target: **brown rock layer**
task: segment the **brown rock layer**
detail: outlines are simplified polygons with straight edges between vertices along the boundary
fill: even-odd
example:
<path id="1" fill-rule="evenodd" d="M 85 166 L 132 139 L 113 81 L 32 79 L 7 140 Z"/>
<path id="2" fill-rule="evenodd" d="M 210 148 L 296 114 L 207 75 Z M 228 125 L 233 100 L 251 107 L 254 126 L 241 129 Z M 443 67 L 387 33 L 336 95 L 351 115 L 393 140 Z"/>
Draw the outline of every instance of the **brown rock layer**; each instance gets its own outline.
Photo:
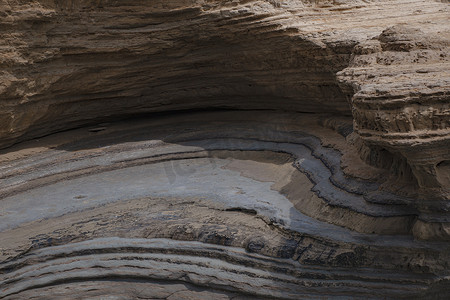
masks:
<path id="1" fill-rule="evenodd" d="M 448 1 L 389 0 L 157 0 L 81 0 L 0 0 L 0 149 L 0 298 L 52 297 L 66 299 L 74 290 L 87 297 L 101 297 L 114 292 L 128 296 L 176 299 L 186 293 L 195 298 L 240 299 L 270 297 L 286 299 L 313 298 L 325 295 L 347 297 L 447 297 L 450 227 L 450 39 Z M 234 110 L 238 111 L 159 115 L 146 113 L 177 112 L 187 110 Z M 92 124 L 97 125 L 35 140 L 49 134 Z M 129 120 L 140 113 L 148 119 Z M 99 125 L 128 117 L 127 121 Z"/>
<path id="2" fill-rule="evenodd" d="M 440 205 L 449 195 L 443 188 L 448 185 L 448 92 L 449 88 L 448 59 L 448 5 L 435 1 L 386 1 L 154 1 L 106 1 L 0 1 L 2 47 L 0 51 L 1 80 L 0 91 L 0 145 L 7 146 L 17 141 L 85 124 L 95 119 L 146 112 L 212 108 L 272 109 L 349 114 L 348 98 L 355 120 L 356 130 L 370 150 L 361 152 L 371 163 L 389 165 L 392 159 L 404 161 L 396 172 L 406 173 L 410 170 L 422 188 L 437 195 L 438 205 L 423 206 L 427 210 Z"/>
<path id="3" fill-rule="evenodd" d="M 397 165 L 398 175 L 413 177 L 421 188 L 420 205 L 423 210 L 428 211 L 444 210 L 449 211 L 450 182 L 445 174 L 449 174 L 448 163 L 450 156 L 450 83 L 449 32 L 427 33 L 415 27 L 400 25 L 386 29 L 377 37 L 357 45 L 354 49 L 350 66 L 337 75 L 342 83 L 355 93 L 351 99 L 355 128 L 359 136 L 369 148 L 363 153 L 367 161 L 378 166 L 389 167 Z"/>
<path id="4" fill-rule="evenodd" d="M 166 297 L 179 290 L 195 299 L 245 299 L 269 297 L 279 299 L 319 298 L 323 297 L 422 298 L 426 295 L 438 298 L 447 294 L 450 256 L 449 227 L 423 222 L 410 199 L 389 193 L 379 185 L 389 180 L 385 171 L 367 166 L 361 160 L 344 158 L 354 155 L 355 149 L 349 146 L 342 135 L 318 124 L 338 124 L 345 122 L 325 115 L 252 111 L 186 113 L 124 121 L 88 128 L 81 128 L 18 144 L 0 153 L 0 199 L 0 296 L 9 299 L 71 299 L 75 293 L 81 297 L 105 297 L 118 294 L 117 284 L 127 283 L 120 293 L 125 299 Z M 345 176 L 341 168 L 341 152 L 347 167 L 347 173 L 364 175 L 363 171 L 370 171 L 370 180 Z"/>

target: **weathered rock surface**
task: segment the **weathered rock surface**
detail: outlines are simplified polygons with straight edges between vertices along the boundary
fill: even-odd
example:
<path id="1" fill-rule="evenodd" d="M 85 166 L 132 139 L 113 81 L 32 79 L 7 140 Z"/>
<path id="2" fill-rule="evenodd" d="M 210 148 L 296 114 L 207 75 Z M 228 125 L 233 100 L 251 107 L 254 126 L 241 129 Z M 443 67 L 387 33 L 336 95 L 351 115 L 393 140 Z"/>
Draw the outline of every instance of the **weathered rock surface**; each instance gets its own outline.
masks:
<path id="1" fill-rule="evenodd" d="M 119 279 L 131 284 L 123 293 L 128 297 L 157 297 L 154 285 L 164 295 L 178 289 L 192 293 L 194 299 L 223 297 L 272 297 L 284 299 L 313 298 L 325 295 L 350 297 L 420 297 L 426 295 L 443 296 L 447 294 L 450 246 L 446 241 L 416 241 L 412 231 L 419 214 L 411 198 L 395 195 L 384 189 L 386 171 L 371 168 L 358 159 L 350 159 L 356 152 L 338 132 L 318 125 L 344 122 L 326 116 L 267 112 L 234 112 L 182 114 L 108 124 L 65 132 L 15 146 L 0 154 L 2 217 L 0 224 L 1 256 L 1 296 L 10 299 L 59 297 L 66 298 L 75 292 L 85 296 L 104 296 L 117 293 L 109 288 Z M 350 177 L 350 173 L 362 175 L 361 169 L 368 169 L 372 177 L 365 179 Z M 341 168 L 341 160 L 346 164 L 345 173 Z"/>
<path id="2" fill-rule="evenodd" d="M 378 37 L 359 44 L 354 49 L 350 66 L 338 74 L 339 79 L 356 92 L 351 99 L 356 131 L 368 148 L 361 151 L 368 162 L 383 167 L 389 167 L 400 175 L 416 180 L 421 189 L 420 194 L 422 210 L 430 212 L 437 211 L 449 211 L 450 183 L 449 178 L 450 136 L 450 68 L 449 47 L 450 35 L 449 31 L 439 32 L 426 32 L 408 25 L 397 25 L 384 30 Z"/>
<path id="3" fill-rule="evenodd" d="M 0 297 L 13 299 L 86 297 L 101 298 L 107 294 L 127 298 L 187 299 L 312 298 L 323 296 L 394 298 L 448 298 L 450 219 L 450 37 L 448 1 L 292 0 L 238 0 L 228 1 L 180 0 L 166 1 L 60 0 L 0 1 L 0 149 L 0 267 Z M 230 112 L 149 115 L 144 119 L 115 122 L 138 114 L 231 108 Z M 53 133 L 88 125 L 94 126 L 47 136 Z"/>
<path id="4" fill-rule="evenodd" d="M 365 141 L 360 153 L 370 162 L 384 167 L 394 161 L 395 171 L 418 181 L 424 195 L 434 194 L 435 199 L 426 199 L 423 209 L 431 212 L 448 208 L 449 114 L 449 54 L 448 4 L 437 1 L 378 1 L 154 1 L 106 1 L 0 1 L 1 20 L 0 84 L 0 146 L 7 146 L 17 141 L 88 123 L 95 119 L 147 112 L 207 108 L 278 109 L 311 112 L 353 113 L 357 134 Z"/>

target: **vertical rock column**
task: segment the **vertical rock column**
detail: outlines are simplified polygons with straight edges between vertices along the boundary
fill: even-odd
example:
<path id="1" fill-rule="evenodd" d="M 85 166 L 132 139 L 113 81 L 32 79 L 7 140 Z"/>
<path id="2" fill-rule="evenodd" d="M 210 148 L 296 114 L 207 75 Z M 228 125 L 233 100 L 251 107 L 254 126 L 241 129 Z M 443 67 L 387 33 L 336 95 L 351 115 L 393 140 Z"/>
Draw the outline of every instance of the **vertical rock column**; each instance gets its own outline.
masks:
<path id="1" fill-rule="evenodd" d="M 377 38 L 361 43 L 355 47 L 350 66 L 337 74 L 343 88 L 348 94 L 354 93 L 350 100 L 353 111 L 355 130 L 367 148 L 363 155 L 367 162 L 386 168 L 391 164 L 397 164 L 394 171 L 405 177 L 412 175 L 411 181 L 417 181 L 418 193 L 415 205 L 421 212 L 413 230 L 416 237 L 426 239 L 449 239 L 450 235 L 450 189 L 450 149 L 450 69 L 448 32 L 441 35 L 426 33 L 417 28 L 400 25 L 385 29 Z"/>

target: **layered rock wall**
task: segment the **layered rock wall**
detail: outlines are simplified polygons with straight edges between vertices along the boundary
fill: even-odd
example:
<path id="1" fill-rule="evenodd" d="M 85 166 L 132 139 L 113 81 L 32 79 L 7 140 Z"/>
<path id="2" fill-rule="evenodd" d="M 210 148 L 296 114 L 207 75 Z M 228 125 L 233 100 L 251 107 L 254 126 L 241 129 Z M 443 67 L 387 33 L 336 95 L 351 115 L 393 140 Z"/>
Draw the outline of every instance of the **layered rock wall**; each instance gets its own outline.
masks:
<path id="1" fill-rule="evenodd" d="M 67 299 L 73 297 L 177 298 L 207 299 L 287 299 L 335 297 L 352 298 L 449 298 L 450 230 L 450 92 L 449 1 L 388 0 L 172 0 L 168 1 L 126 0 L 0 0 L 0 299 Z"/>
<path id="2" fill-rule="evenodd" d="M 255 111 L 215 111 L 167 115 L 116 122 L 100 127 L 81 128 L 22 143 L 0 153 L 0 200 L 0 297 L 7 299 L 72 299 L 74 294 L 84 297 L 164 298 L 173 299 L 188 295 L 193 299 L 264 299 L 287 299 L 335 297 L 354 298 L 444 298 L 448 294 L 450 262 L 449 226 L 437 231 L 424 231 L 421 238 L 436 239 L 424 241 L 413 239 L 410 228 L 417 223 L 417 213 L 409 199 L 382 191 L 377 182 L 345 176 L 340 165 L 341 156 L 354 152 L 341 134 L 318 125 L 318 118 L 325 124 L 340 124 L 339 120 L 325 115 Z M 351 158 L 352 167 L 375 173 L 356 158 Z"/>
<path id="3" fill-rule="evenodd" d="M 450 172 L 447 166 L 450 156 L 449 146 L 450 124 L 450 81 L 449 32 L 425 33 L 418 28 L 402 25 L 387 28 L 377 37 L 357 45 L 354 49 L 350 67 L 340 72 L 338 76 L 345 90 L 346 86 L 355 93 L 351 98 L 356 131 L 368 147 L 364 154 L 367 160 L 373 164 L 386 167 L 397 164 L 397 171 L 406 175 L 413 174 L 421 189 L 421 197 L 426 201 L 421 201 L 422 209 L 431 211 L 445 208 L 448 212 L 449 182 L 447 177 L 440 174 Z M 430 199 L 430 194 L 435 195 L 436 199 Z"/>
<path id="4" fill-rule="evenodd" d="M 245 109 L 272 109 L 341 115 L 353 115 L 355 132 L 351 137 L 363 158 L 373 165 L 390 169 L 392 173 L 419 186 L 417 206 L 435 219 L 448 222 L 442 214 L 449 211 L 449 53 L 448 4 L 442 2 L 406 0 L 396 1 L 137 1 L 0 1 L 0 41 L 0 148 L 20 141 L 104 119 L 123 117 L 138 113 L 218 108 Z"/>
<path id="5" fill-rule="evenodd" d="M 296 28 L 287 28 L 281 23 L 289 21 L 289 13 L 266 1 L 223 2 L 185 1 L 85 1 L 76 3 L 71 1 L 23 1 L 12 5 L 3 4 L 2 37 L 6 44 L 2 51 L 2 145 L 8 145 L 22 135 L 34 136 L 71 127 L 102 117 L 154 111 L 167 111 L 204 108 L 279 109 L 313 112 L 317 110 L 350 114 L 345 97 L 336 84 L 334 74 L 348 62 L 350 48 L 337 46 L 335 50 L 301 36 Z"/>

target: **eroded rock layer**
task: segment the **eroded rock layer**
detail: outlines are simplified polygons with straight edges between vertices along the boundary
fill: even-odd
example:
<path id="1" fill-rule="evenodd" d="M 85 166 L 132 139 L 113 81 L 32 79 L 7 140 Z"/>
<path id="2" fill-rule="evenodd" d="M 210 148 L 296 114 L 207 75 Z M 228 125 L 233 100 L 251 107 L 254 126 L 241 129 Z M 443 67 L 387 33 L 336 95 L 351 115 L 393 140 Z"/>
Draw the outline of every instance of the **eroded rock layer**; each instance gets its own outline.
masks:
<path id="1" fill-rule="evenodd" d="M 399 175 L 416 181 L 421 188 L 422 210 L 438 218 L 440 211 L 449 211 L 449 72 L 449 5 L 440 1 L 350 1 L 150 1 L 35 1 L 0 1 L 0 39 L 4 42 L 0 52 L 0 146 L 4 147 L 17 141 L 85 124 L 97 119 L 147 112 L 213 108 L 256 109 L 276 109 L 307 112 L 330 112 L 345 115 L 353 113 L 356 133 L 361 138 L 360 153 L 368 162 L 377 166 L 390 168 Z"/>
<path id="2" fill-rule="evenodd" d="M 2 220 L 0 224 L 1 254 L 1 296 L 10 299 L 53 296 L 63 298 L 76 291 L 85 296 L 104 296 L 116 291 L 108 288 L 117 281 L 130 287 L 121 291 L 128 297 L 158 297 L 151 287 L 157 286 L 161 296 L 188 290 L 194 297 L 244 297 L 293 299 L 327 296 L 416 297 L 431 295 L 441 296 L 447 293 L 450 252 L 448 241 L 415 241 L 413 229 L 418 221 L 429 225 L 432 221 L 422 218 L 412 198 L 386 188 L 387 172 L 370 167 L 358 158 L 355 148 L 349 146 L 342 134 L 352 121 L 331 116 L 250 111 L 246 112 L 218 112 L 181 114 L 107 124 L 70 131 L 21 144 L 7 150 L 0 156 L 2 175 Z M 438 230 L 429 233 L 435 238 L 446 239 L 446 234 Z M 336 131 L 319 124 L 335 124 Z"/>
<path id="3" fill-rule="evenodd" d="M 0 149 L 0 258 L 0 296 L 11 299 L 87 297 L 100 298 L 110 295 L 129 298 L 185 299 L 311 298 L 324 296 L 394 298 L 448 298 L 450 219 L 450 53 L 449 1 L 389 0 L 235 0 L 231 1 L 177 0 L 170 1 L 56 0 L 0 0 Z"/>

